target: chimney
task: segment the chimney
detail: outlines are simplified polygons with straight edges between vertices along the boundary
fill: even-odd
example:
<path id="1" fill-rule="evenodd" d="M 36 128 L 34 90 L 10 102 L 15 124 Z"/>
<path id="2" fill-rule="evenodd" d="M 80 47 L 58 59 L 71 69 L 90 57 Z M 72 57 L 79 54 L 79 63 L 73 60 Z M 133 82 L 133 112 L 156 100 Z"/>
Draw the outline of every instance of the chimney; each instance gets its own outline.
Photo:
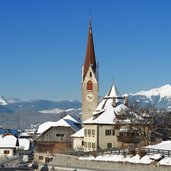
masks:
<path id="1" fill-rule="evenodd" d="M 113 101 L 112 106 L 115 107 L 116 107 L 116 97 L 112 97 Z"/>

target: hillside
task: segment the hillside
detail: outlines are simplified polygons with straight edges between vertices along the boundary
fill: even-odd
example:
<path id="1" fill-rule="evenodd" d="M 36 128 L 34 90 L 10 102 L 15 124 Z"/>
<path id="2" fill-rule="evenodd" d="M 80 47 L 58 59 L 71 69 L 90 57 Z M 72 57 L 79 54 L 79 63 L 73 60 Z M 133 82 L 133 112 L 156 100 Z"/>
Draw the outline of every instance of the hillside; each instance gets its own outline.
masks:
<path id="1" fill-rule="evenodd" d="M 134 94 L 129 94 L 129 104 L 138 103 L 140 107 L 141 106 L 143 107 L 152 106 L 158 108 L 162 108 L 167 110 L 171 110 L 171 85 L 167 84 L 167 85 L 162 86 L 158 88 L 155 88 L 150 90 L 144 91 L 140 91 Z"/>

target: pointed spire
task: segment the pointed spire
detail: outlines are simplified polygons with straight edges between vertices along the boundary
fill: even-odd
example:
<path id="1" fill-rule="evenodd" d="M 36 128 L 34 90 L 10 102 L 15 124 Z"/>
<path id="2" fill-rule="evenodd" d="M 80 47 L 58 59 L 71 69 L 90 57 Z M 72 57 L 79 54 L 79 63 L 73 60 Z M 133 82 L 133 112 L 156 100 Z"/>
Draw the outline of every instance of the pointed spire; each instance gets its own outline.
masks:
<path id="1" fill-rule="evenodd" d="M 90 65 L 92 66 L 92 68 L 96 74 L 96 63 L 95 54 L 94 47 L 93 38 L 92 31 L 91 16 L 90 19 L 88 33 L 88 37 L 87 46 L 85 58 L 84 64 L 84 68 L 83 79 L 84 79 Z"/>

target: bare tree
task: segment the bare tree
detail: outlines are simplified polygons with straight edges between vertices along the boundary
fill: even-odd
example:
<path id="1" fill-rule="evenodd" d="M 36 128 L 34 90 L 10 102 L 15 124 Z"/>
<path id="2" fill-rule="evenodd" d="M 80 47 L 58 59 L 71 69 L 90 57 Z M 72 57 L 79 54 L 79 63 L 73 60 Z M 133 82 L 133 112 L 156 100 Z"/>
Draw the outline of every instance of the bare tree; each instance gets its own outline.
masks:
<path id="1" fill-rule="evenodd" d="M 138 136 L 140 140 L 143 145 L 148 145 L 152 142 L 156 142 L 157 139 L 162 137 L 162 130 L 166 130 L 168 128 L 165 124 L 166 120 L 165 117 L 167 112 L 164 110 L 160 109 L 160 110 L 153 107 L 154 106 L 149 106 L 145 108 L 141 108 L 137 105 L 133 105 L 129 107 L 129 114 L 127 114 L 128 119 L 130 120 L 131 124 L 137 131 Z"/>

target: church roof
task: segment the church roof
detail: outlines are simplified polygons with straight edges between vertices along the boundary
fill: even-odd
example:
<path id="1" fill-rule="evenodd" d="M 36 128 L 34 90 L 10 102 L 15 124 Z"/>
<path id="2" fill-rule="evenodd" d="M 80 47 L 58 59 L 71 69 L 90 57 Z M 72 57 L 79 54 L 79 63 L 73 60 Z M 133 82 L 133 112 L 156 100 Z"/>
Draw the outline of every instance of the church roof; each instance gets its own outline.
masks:
<path id="1" fill-rule="evenodd" d="M 111 98 L 115 97 L 116 99 L 116 103 L 119 103 L 120 101 L 121 100 L 116 98 L 120 97 L 121 97 L 121 96 L 118 90 L 114 84 L 113 84 L 107 93 L 104 97 L 103 99 L 99 104 L 93 113 L 93 115 L 95 115 L 104 111 L 108 106 L 112 105 L 113 101 L 113 99 Z"/>
<path id="2" fill-rule="evenodd" d="M 94 45 L 93 40 L 92 29 L 91 18 L 90 20 L 88 33 L 88 37 L 87 46 L 85 58 L 84 65 L 83 80 L 85 77 L 87 72 L 90 65 L 91 65 L 94 72 L 96 72 L 96 61 L 95 56 Z"/>
<path id="3" fill-rule="evenodd" d="M 123 104 L 119 104 L 117 107 L 113 107 L 111 103 L 105 110 L 102 114 L 100 114 L 97 118 L 93 119 L 93 117 L 92 117 L 84 122 L 84 124 L 101 124 L 112 125 L 117 123 L 118 122 L 117 115 L 121 115 L 126 113 L 125 112 L 129 109 Z M 124 124 L 124 123 L 129 125 L 130 121 L 129 119 L 121 119 L 123 120 L 119 120 Z"/>

